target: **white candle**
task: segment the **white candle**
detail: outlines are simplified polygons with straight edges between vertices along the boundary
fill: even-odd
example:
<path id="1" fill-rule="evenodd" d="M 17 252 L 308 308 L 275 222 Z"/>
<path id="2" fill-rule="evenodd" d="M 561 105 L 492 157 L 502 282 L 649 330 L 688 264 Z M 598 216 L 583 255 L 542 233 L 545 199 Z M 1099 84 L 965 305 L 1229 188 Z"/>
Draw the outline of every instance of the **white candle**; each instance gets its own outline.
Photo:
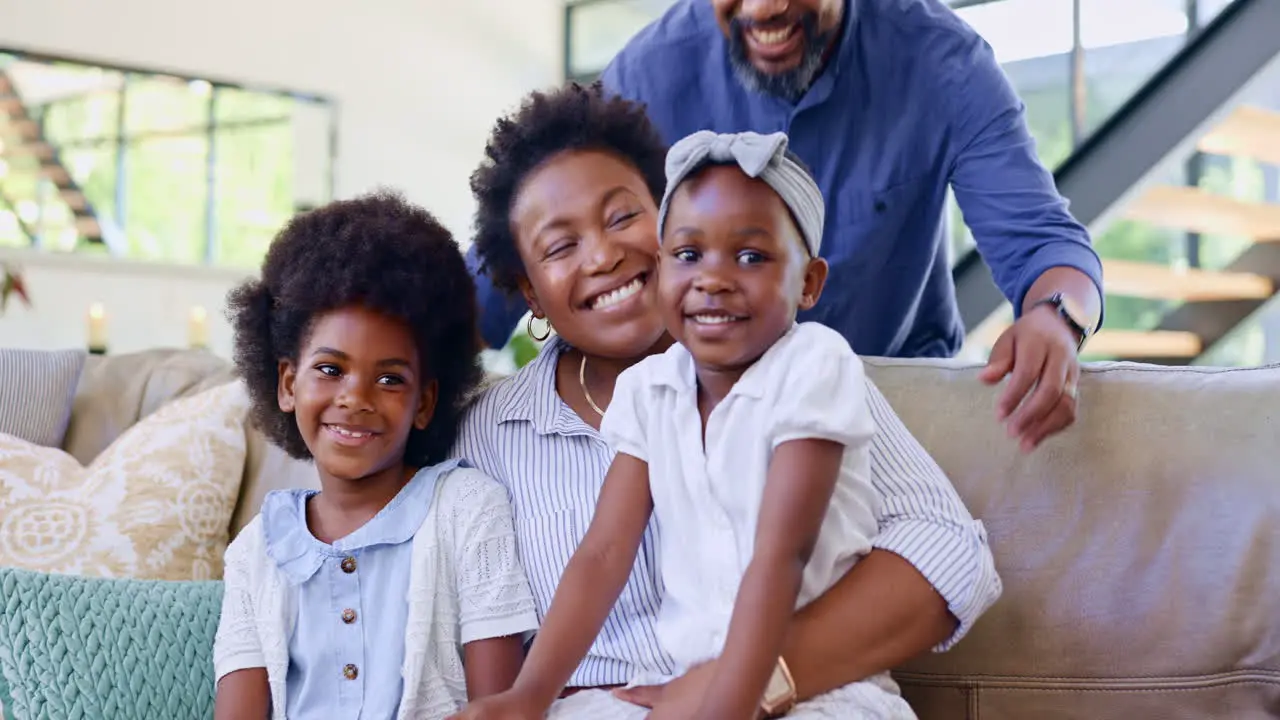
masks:
<path id="1" fill-rule="evenodd" d="M 207 315 L 205 308 L 201 306 L 196 306 L 191 309 L 188 324 L 188 342 L 190 347 L 195 348 L 204 348 L 208 346 L 208 338 Z"/>
<path id="2" fill-rule="evenodd" d="M 89 307 L 88 324 L 88 347 L 92 350 L 105 350 L 107 346 L 107 339 L 105 311 L 102 303 L 94 303 Z"/>

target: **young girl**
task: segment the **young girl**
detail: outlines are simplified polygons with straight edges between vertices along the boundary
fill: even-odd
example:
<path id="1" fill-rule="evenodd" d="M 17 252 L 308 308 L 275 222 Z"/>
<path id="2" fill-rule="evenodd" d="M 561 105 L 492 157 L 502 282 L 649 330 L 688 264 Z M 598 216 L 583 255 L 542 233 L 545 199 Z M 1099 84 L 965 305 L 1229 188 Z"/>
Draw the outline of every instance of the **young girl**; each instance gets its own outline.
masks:
<path id="1" fill-rule="evenodd" d="M 215 643 L 216 718 L 443 718 L 468 700 L 508 689 L 519 669 L 524 635 L 537 626 L 533 600 L 515 553 L 513 524 L 505 491 L 495 482 L 460 461 L 442 462 L 454 441 L 462 403 L 479 379 L 473 284 L 450 233 L 426 212 L 394 195 L 378 194 L 332 204 L 294 218 L 274 240 L 258 278 L 240 286 L 229 297 L 237 366 L 252 395 L 254 419 L 272 441 L 296 458 L 314 460 L 322 491 L 276 491 L 265 497 L 260 514 L 227 548 L 224 607 Z"/>
<path id="2" fill-rule="evenodd" d="M 568 565 L 529 658 L 512 691 L 470 705 L 461 718 L 538 717 L 549 707 L 553 718 L 643 718 L 647 712 L 601 691 L 583 691 L 552 705 L 607 615 L 629 572 L 650 513 L 655 511 L 660 534 L 660 563 L 665 592 L 658 620 L 659 640 L 676 661 L 678 675 L 701 663 L 716 659 L 715 674 L 701 705 L 700 717 L 751 719 L 762 714 L 841 718 L 914 718 L 887 673 L 837 689 L 793 708 L 792 684 L 780 653 L 794 610 L 818 597 L 870 549 L 880 498 L 869 480 L 869 443 L 876 429 L 868 408 L 862 364 L 839 334 L 817 324 L 796 324 L 797 311 L 814 306 L 826 279 L 826 265 L 818 256 L 824 212 L 822 195 L 805 168 L 786 152 L 786 136 L 700 132 L 677 143 L 667 157 L 668 183 L 657 220 L 663 243 L 657 289 L 665 323 L 678 344 L 622 373 L 600 429 L 617 450 L 586 536 Z"/>

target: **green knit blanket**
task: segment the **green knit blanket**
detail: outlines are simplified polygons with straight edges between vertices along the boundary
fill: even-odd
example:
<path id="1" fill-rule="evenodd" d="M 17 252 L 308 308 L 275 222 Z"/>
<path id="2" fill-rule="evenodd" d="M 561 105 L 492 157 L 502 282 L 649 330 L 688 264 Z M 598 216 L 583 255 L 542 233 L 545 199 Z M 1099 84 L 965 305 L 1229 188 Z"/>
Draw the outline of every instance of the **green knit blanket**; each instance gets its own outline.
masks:
<path id="1" fill-rule="evenodd" d="M 212 718 L 214 693 L 212 648 L 220 611 L 222 588 L 221 582 L 174 582 L 88 578 L 0 568 L 0 702 L 5 720 L 176 720 Z"/>

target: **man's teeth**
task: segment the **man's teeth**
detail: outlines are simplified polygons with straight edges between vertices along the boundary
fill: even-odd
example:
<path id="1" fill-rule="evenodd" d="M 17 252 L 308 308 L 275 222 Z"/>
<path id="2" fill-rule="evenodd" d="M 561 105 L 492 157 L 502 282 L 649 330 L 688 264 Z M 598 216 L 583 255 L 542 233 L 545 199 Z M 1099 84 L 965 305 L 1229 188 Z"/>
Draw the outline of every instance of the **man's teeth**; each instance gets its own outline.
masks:
<path id="1" fill-rule="evenodd" d="M 342 436 L 357 439 L 368 437 L 373 433 L 350 430 L 334 425 L 329 425 L 330 429 Z"/>
<path id="2" fill-rule="evenodd" d="M 701 324 L 724 324 L 736 321 L 738 318 L 734 316 L 724 315 L 718 314 L 714 315 L 706 314 L 698 314 L 693 316 L 694 322 Z"/>
<path id="3" fill-rule="evenodd" d="M 597 297 L 592 303 L 592 309 L 604 309 L 616 305 L 637 293 L 643 286 L 643 279 L 637 278 L 628 284 Z"/>
<path id="4" fill-rule="evenodd" d="M 791 35 L 794 30 L 794 26 L 775 30 L 764 30 L 756 28 L 751 30 L 751 34 L 756 41 L 765 45 L 776 45 L 785 42 Z"/>

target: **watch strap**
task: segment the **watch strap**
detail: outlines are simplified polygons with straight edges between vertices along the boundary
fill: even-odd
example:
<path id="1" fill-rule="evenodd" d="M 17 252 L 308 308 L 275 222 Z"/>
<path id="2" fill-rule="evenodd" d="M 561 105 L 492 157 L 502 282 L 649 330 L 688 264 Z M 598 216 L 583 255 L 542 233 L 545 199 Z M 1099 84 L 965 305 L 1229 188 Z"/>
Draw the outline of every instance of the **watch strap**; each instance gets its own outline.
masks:
<path id="1" fill-rule="evenodd" d="M 1073 315 L 1067 307 L 1064 293 L 1056 292 L 1051 295 L 1036 302 L 1032 305 L 1032 309 L 1044 305 L 1051 306 L 1062 320 L 1079 336 L 1076 346 L 1077 354 L 1081 351 L 1088 339 L 1092 336 L 1094 329 Z"/>
<path id="2" fill-rule="evenodd" d="M 784 659 L 779 657 L 766 688 L 761 704 L 761 711 L 766 718 L 775 718 L 784 716 L 792 710 L 798 701 L 794 679 Z"/>

